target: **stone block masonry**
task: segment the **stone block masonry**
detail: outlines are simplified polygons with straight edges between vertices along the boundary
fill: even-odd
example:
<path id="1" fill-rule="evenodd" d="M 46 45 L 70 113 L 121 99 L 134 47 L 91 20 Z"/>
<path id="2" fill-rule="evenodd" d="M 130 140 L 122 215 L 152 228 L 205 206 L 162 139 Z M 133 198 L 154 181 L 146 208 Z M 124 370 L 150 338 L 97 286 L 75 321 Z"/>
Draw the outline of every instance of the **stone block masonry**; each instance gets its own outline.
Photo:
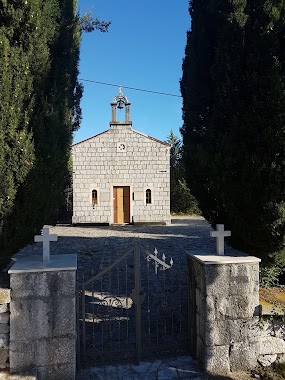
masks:
<path id="1" fill-rule="evenodd" d="M 53 255 L 48 263 L 43 263 L 41 257 L 30 257 L 22 258 L 9 270 L 10 276 L 11 297 L 10 344 L 10 372 L 23 372 L 35 367 L 37 371 L 39 380 L 75 380 L 76 360 L 76 305 L 76 255 L 65 255 L 57 256 Z"/>
<path id="2" fill-rule="evenodd" d="M 260 309 L 261 313 L 260 328 L 261 326 L 260 351 L 260 355 L 258 359 L 259 363 L 263 366 L 268 366 L 275 362 L 284 363 L 285 361 L 285 328 L 284 317 L 285 311 L 284 307 L 276 305 L 261 305 Z"/>
<path id="3" fill-rule="evenodd" d="M 130 200 L 128 201 L 130 209 L 130 223 L 155 223 L 170 224 L 170 146 L 134 130 L 128 124 L 124 125 L 112 123 L 110 129 L 92 138 L 74 145 L 72 150 L 73 160 L 73 223 L 114 223 L 114 213 L 113 186 L 130 186 Z M 92 190 L 96 190 L 98 197 L 96 204 L 92 206 Z M 151 189 L 151 202 L 146 204 L 146 189 Z M 126 148 L 120 152 L 118 145 L 123 144 Z"/>
<path id="4" fill-rule="evenodd" d="M 1 370 L 9 368 L 9 347 L 10 337 L 9 339 L 10 331 L 10 288 L 4 286 L 0 286 L 0 368 Z"/>
<path id="5" fill-rule="evenodd" d="M 223 374 L 233 371 L 247 370 L 256 366 L 260 348 L 259 337 L 259 259 L 230 249 L 226 256 L 220 256 L 214 255 L 210 252 L 195 251 L 188 255 L 190 302 L 190 308 L 193 318 L 189 320 L 192 353 L 201 363 L 207 372 L 215 374 Z"/>

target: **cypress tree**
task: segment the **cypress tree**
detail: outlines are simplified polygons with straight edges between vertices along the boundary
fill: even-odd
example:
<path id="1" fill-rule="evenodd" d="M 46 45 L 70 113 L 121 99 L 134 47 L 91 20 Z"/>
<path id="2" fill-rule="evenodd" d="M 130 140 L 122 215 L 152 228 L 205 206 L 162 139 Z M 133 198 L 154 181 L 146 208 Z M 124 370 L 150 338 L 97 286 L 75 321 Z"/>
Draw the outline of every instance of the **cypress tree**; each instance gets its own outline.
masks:
<path id="1" fill-rule="evenodd" d="M 78 128 L 81 116 L 79 104 L 81 93 L 81 88 L 77 81 L 79 53 L 81 30 L 79 20 L 75 12 L 75 2 L 65 0 L 54 4 L 45 2 L 45 6 L 49 5 L 48 9 L 52 11 L 49 15 L 45 14 L 41 23 L 42 32 L 45 39 L 45 45 L 48 55 L 44 67 L 44 71 L 35 66 L 34 75 L 35 101 L 34 110 L 30 121 L 33 132 L 33 136 L 35 156 L 34 164 L 25 181 L 18 192 L 11 217 L 8 221 L 5 235 L 9 242 L 9 249 L 11 249 L 11 241 L 9 237 L 9 231 L 13 231 L 13 225 L 17 225 L 17 239 L 12 240 L 17 246 L 22 245 L 40 229 L 43 224 L 52 222 L 64 200 L 64 187 L 69 176 L 68 167 L 72 137 L 72 132 Z M 54 25 L 54 34 L 50 40 L 48 33 L 51 21 Z"/>
<path id="2" fill-rule="evenodd" d="M 81 119 L 80 101 L 83 89 L 77 80 L 78 74 L 79 51 L 82 30 L 91 31 L 95 29 L 106 31 L 110 23 L 92 19 L 89 14 L 83 17 L 76 13 L 77 0 L 35 0 L 31 1 L 19 0 L 0 0 L 0 15 L 1 21 L 0 34 L 1 84 L 0 105 L 1 109 L 0 122 L 0 245 L 2 260 L 8 257 L 20 247 L 28 243 L 45 223 L 51 223 L 64 202 L 64 188 L 70 177 L 69 168 L 70 150 L 73 132 L 79 128 Z"/>
<path id="3" fill-rule="evenodd" d="M 23 183 L 34 163 L 34 148 L 30 120 L 33 111 L 34 99 L 33 89 L 34 83 L 32 72 L 34 62 L 40 65 L 41 61 L 40 57 L 41 53 L 36 50 L 40 47 L 40 37 L 39 20 L 33 16 L 39 13 L 39 4 L 35 2 L 28 4 L 21 1 L 2 1 L 0 3 L 0 17 L 1 21 L 0 32 L 0 77 L 1 81 L 0 102 L 0 236 L 2 235 L 3 225 L 7 217 L 11 212 L 19 186 Z"/>
<path id="4" fill-rule="evenodd" d="M 181 140 L 175 136 L 172 130 L 166 141 L 166 142 L 171 145 L 170 154 L 170 207 L 172 213 L 188 213 L 199 214 L 200 210 L 198 209 L 197 202 L 190 192 L 185 179 L 185 174 L 182 156 L 183 153 Z"/>
<path id="5" fill-rule="evenodd" d="M 285 219 L 284 196 L 284 157 L 285 137 L 284 133 L 285 119 L 284 107 L 285 103 L 284 76 L 282 50 L 284 31 L 284 1 L 269 0 L 237 1 L 226 0 L 201 2 L 193 0 L 190 6 L 192 21 L 192 28 L 188 35 L 181 85 L 183 100 L 184 125 L 182 129 L 188 180 L 192 191 L 197 198 L 204 215 L 212 224 L 225 223 L 232 231 L 231 243 L 236 247 L 263 256 L 284 248 Z M 201 37 L 200 27 L 206 31 Z M 213 25 L 208 25 L 206 21 L 211 21 Z"/>

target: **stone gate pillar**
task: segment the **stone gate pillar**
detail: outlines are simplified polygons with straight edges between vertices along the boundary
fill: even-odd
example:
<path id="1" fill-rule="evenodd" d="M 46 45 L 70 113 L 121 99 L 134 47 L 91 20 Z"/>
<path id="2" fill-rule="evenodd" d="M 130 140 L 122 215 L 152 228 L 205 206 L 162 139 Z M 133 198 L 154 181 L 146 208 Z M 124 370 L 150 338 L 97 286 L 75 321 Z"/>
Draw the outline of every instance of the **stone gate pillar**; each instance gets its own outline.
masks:
<path id="1" fill-rule="evenodd" d="M 74 380 L 76 368 L 76 279 L 77 255 L 55 255 L 47 262 L 43 262 L 41 257 L 32 257 L 20 258 L 9 271 L 11 291 L 10 342 L 10 372 L 22 372 L 34 367 L 37 371 L 39 380 Z"/>
<path id="2" fill-rule="evenodd" d="M 207 372 L 215 374 L 224 374 L 231 371 L 247 370 L 256 366 L 259 353 L 259 259 L 228 248 L 226 256 L 216 256 L 212 252 L 198 251 L 191 251 L 188 256 L 190 316 L 189 320 L 191 347 L 191 352 L 201 363 Z"/>

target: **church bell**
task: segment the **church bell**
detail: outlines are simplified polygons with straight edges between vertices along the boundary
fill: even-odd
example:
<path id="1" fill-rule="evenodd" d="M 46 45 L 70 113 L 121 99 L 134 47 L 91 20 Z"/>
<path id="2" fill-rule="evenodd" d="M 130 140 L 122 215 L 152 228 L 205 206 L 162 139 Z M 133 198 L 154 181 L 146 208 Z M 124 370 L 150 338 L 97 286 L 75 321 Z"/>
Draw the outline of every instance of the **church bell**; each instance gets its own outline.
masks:
<path id="1" fill-rule="evenodd" d="M 121 99 L 120 101 L 119 99 L 117 108 L 119 109 L 123 109 L 124 107 L 124 103 Z"/>

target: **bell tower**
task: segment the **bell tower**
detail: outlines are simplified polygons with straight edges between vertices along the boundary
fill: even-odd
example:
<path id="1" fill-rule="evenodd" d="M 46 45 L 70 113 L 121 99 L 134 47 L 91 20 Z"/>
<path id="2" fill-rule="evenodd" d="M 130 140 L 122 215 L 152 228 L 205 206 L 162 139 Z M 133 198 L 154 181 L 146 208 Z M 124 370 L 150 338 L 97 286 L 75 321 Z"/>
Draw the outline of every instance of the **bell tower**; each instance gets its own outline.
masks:
<path id="1" fill-rule="evenodd" d="M 120 85 L 119 90 L 119 95 L 116 96 L 111 104 L 112 110 L 112 121 L 110 122 L 110 126 L 115 125 L 126 125 L 130 126 L 133 124 L 130 120 L 130 107 L 131 103 L 130 103 L 125 95 L 123 95 L 122 88 Z M 117 108 L 120 109 L 124 109 L 125 107 L 125 120 L 123 121 L 117 121 Z"/>

